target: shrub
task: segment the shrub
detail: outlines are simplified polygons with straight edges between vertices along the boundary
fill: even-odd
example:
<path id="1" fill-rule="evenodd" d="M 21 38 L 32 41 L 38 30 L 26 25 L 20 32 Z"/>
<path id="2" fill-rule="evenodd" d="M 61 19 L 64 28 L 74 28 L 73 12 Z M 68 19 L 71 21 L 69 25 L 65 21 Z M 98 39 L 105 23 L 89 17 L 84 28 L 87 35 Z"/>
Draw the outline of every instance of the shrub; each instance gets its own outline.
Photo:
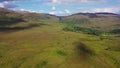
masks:
<path id="1" fill-rule="evenodd" d="M 37 63 L 36 68 L 42 68 L 48 64 L 48 61 L 44 61 L 46 60 L 42 61 L 38 64 Z"/>
<path id="2" fill-rule="evenodd" d="M 58 54 L 62 56 L 66 56 L 68 54 L 66 52 L 58 50 L 57 53 Z"/>
<path id="3" fill-rule="evenodd" d="M 66 27 L 62 29 L 65 31 L 69 31 L 78 32 L 82 32 L 87 34 L 96 35 L 98 36 L 102 34 L 102 32 L 101 31 L 88 28 L 86 28 L 75 26 L 66 26 Z"/>
<path id="4" fill-rule="evenodd" d="M 115 29 L 111 31 L 110 32 L 110 33 L 115 34 L 120 34 L 120 29 Z"/>

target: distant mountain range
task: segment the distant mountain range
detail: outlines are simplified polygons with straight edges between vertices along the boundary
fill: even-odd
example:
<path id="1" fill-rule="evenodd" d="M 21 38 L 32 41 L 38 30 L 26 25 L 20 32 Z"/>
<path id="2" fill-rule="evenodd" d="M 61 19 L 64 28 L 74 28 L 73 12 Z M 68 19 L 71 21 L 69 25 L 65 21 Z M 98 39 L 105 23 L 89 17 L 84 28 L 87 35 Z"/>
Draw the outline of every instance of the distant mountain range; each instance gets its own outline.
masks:
<path id="1" fill-rule="evenodd" d="M 88 15 L 88 16 L 96 16 L 96 15 L 101 15 L 101 14 L 104 14 L 104 15 L 113 15 L 113 16 L 119 16 L 119 14 L 115 14 L 115 13 L 99 12 L 99 13 L 76 13 L 76 14 L 72 14 L 72 15 L 70 15 L 71 17 L 72 15 Z M 11 10 L 12 9 L 2 8 L 2 7 L 0 7 L 0 12 L 4 12 L 4 13 L 13 13 L 13 12 L 16 12 L 16 13 L 35 13 L 35 12 L 29 12 L 29 11 L 21 11 L 21 10 L 16 10 L 17 11 Z M 64 16 L 60 16 L 60 17 L 64 17 Z M 51 15 L 51 14 L 48 14 L 48 15 Z M 52 16 L 55 16 L 55 15 L 52 15 Z M 39 13 L 37 13 L 38 15 Z M 66 16 L 65 17 L 66 17 Z"/>

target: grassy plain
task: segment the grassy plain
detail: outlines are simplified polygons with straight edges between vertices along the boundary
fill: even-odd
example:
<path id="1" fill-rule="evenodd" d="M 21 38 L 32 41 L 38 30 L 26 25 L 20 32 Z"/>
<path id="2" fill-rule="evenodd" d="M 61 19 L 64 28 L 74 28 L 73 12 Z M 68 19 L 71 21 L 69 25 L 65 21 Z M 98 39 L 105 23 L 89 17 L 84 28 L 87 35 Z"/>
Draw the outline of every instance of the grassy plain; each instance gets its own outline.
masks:
<path id="1" fill-rule="evenodd" d="M 120 38 L 115 35 L 103 36 L 98 36 L 81 33 L 68 31 L 64 31 L 63 29 L 65 26 L 65 24 L 57 22 L 57 21 L 52 22 L 54 21 L 47 20 L 49 21 L 31 21 L 31 23 L 43 24 L 45 25 L 39 25 L 35 27 L 32 27 L 28 29 L 15 30 L 11 31 L 1 31 L 0 34 L 0 68 L 120 68 Z M 26 24 L 27 25 L 29 25 L 24 22 L 21 24 L 17 24 L 17 26 L 22 26 Z"/>

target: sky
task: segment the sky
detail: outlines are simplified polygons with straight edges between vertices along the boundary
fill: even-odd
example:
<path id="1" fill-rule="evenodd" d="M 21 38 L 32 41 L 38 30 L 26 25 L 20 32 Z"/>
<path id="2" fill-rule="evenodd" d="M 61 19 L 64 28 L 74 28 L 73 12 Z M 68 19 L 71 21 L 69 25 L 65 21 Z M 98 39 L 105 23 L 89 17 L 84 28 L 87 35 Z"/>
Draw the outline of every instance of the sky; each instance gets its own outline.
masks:
<path id="1" fill-rule="evenodd" d="M 120 13 L 120 0 L 0 0 L 0 7 L 2 7 L 12 9 L 18 11 L 26 11 L 40 13 L 46 13 L 55 15 L 62 16 L 70 15 L 76 13 L 90 13 L 103 12 L 116 13 Z"/>

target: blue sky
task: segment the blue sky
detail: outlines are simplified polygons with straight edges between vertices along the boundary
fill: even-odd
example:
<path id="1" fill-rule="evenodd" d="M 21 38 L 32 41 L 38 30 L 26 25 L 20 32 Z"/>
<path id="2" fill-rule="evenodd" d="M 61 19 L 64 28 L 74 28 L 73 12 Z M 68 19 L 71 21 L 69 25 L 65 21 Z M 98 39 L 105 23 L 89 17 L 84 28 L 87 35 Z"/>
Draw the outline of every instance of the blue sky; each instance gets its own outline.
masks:
<path id="1" fill-rule="evenodd" d="M 0 0 L 0 7 L 8 8 L 10 9 L 22 11 L 36 12 L 39 13 L 47 13 L 57 15 L 68 15 L 81 12 L 84 13 L 88 12 L 87 13 L 103 12 L 119 13 L 120 13 L 120 0 Z"/>

